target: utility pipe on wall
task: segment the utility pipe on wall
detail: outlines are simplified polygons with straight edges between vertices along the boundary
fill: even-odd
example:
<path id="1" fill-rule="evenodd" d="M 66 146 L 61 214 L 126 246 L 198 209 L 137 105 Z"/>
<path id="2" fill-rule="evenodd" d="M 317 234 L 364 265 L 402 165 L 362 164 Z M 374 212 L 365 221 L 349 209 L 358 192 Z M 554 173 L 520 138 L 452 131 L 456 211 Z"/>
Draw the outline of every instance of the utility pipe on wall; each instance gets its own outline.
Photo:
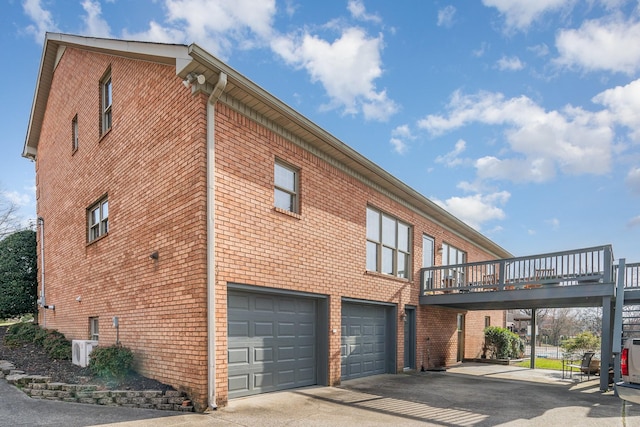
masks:
<path id="1" fill-rule="evenodd" d="M 45 288 L 45 274 L 44 251 L 44 218 L 39 216 L 37 220 L 40 227 L 40 258 L 41 280 L 41 288 L 39 304 L 43 309 L 43 327 L 46 327 L 46 309 L 50 307 L 46 305 Z"/>
<path id="2" fill-rule="evenodd" d="M 215 231 L 214 227 L 215 211 L 215 105 L 225 89 L 227 84 L 227 75 L 221 71 L 214 88 L 208 99 L 207 106 L 207 221 L 207 283 L 208 349 L 208 388 L 209 406 L 213 409 L 217 408 L 215 389 L 216 374 L 215 369 L 215 330 L 216 323 L 215 314 L 215 287 L 216 283 L 215 270 Z"/>

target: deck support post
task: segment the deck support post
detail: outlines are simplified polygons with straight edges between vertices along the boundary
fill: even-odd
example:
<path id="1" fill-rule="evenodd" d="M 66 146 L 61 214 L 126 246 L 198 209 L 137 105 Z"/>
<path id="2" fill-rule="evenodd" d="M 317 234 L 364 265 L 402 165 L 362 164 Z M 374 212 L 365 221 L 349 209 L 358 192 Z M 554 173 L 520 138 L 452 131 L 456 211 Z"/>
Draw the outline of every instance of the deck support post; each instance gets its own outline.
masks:
<path id="1" fill-rule="evenodd" d="M 612 360 L 612 350 L 613 318 L 614 314 L 612 298 L 609 296 L 602 297 L 602 326 L 601 345 L 600 390 L 604 391 L 608 390 L 608 375 Z"/>
<path id="2" fill-rule="evenodd" d="M 537 327 L 536 316 L 536 310 L 535 308 L 531 310 L 531 341 L 530 368 L 535 370 L 536 348 L 537 335 L 536 332 Z"/>

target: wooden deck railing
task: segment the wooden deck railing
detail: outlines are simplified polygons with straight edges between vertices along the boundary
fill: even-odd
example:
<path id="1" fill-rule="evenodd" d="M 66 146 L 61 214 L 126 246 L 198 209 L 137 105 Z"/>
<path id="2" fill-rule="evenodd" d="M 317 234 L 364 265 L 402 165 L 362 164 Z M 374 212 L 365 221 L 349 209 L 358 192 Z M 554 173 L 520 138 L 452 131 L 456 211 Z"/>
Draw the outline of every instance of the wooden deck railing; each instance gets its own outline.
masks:
<path id="1" fill-rule="evenodd" d="M 536 288 L 546 286 L 569 286 L 598 283 L 613 283 L 613 253 L 610 245 L 603 246 L 514 258 L 424 268 L 420 270 L 422 295 L 458 292 L 503 291 Z"/>

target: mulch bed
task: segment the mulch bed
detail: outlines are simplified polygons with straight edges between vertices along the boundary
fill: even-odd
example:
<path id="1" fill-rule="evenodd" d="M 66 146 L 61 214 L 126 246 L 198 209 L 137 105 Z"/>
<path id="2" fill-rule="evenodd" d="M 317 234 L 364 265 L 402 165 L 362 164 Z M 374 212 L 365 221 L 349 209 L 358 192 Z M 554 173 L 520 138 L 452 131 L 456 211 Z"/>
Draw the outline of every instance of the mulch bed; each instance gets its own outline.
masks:
<path id="1" fill-rule="evenodd" d="M 30 375 L 41 375 L 51 377 L 51 381 L 72 384 L 96 384 L 100 389 L 117 390 L 133 390 L 137 391 L 148 390 L 158 390 L 163 391 L 174 390 L 172 387 L 157 381 L 140 375 L 134 372 L 121 381 L 106 381 L 92 375 L 88 367 L 84 368 L 75 365 L 69 360 L 56 360 L 49 357 L 42 347 L 30 343 L 14 348 L 5 346 L 4 339 L 8 326 L 0 326 L 0 360 L 6 360 L 11 362 L 19 369 Z"/>

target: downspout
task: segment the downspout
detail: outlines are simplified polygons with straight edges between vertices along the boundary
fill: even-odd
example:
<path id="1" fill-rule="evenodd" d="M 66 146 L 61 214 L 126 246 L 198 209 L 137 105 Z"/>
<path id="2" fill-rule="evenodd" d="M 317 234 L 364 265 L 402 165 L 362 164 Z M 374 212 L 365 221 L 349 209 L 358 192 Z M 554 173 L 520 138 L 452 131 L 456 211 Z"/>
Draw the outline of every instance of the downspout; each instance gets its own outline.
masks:
<path id="1" fill-rule="evenodd" d="M 37 218 L 40 228 L 40 256 L 41 278 L 41 290 L 39 302 L 40 306 L 44 309 L 42 310 L 43 316 L 43 327 L 46 328 L 46 310 L 45 287 L 45 280 L 44 247 L 44 218 L 40 217 Z"/>
<path id="2" fill-rule="evenodd" d="M 208 389 L 209 405 L 211 409 L 217 409 L 216 396 L 215 392 L 216 386 L 215 382 L 216 376 L 215 349 L 216 329 L 215 306 L 215 289 L 216 281 L 215 258 L 215 231 L 214 227 L 215 213 L 215 105 L 225 89 L 227 82 L 227 74 L 220 72 L 218 79 L 208 99 L 207 106 L 207 228 L 207 296 L 208 330 Z"/>

